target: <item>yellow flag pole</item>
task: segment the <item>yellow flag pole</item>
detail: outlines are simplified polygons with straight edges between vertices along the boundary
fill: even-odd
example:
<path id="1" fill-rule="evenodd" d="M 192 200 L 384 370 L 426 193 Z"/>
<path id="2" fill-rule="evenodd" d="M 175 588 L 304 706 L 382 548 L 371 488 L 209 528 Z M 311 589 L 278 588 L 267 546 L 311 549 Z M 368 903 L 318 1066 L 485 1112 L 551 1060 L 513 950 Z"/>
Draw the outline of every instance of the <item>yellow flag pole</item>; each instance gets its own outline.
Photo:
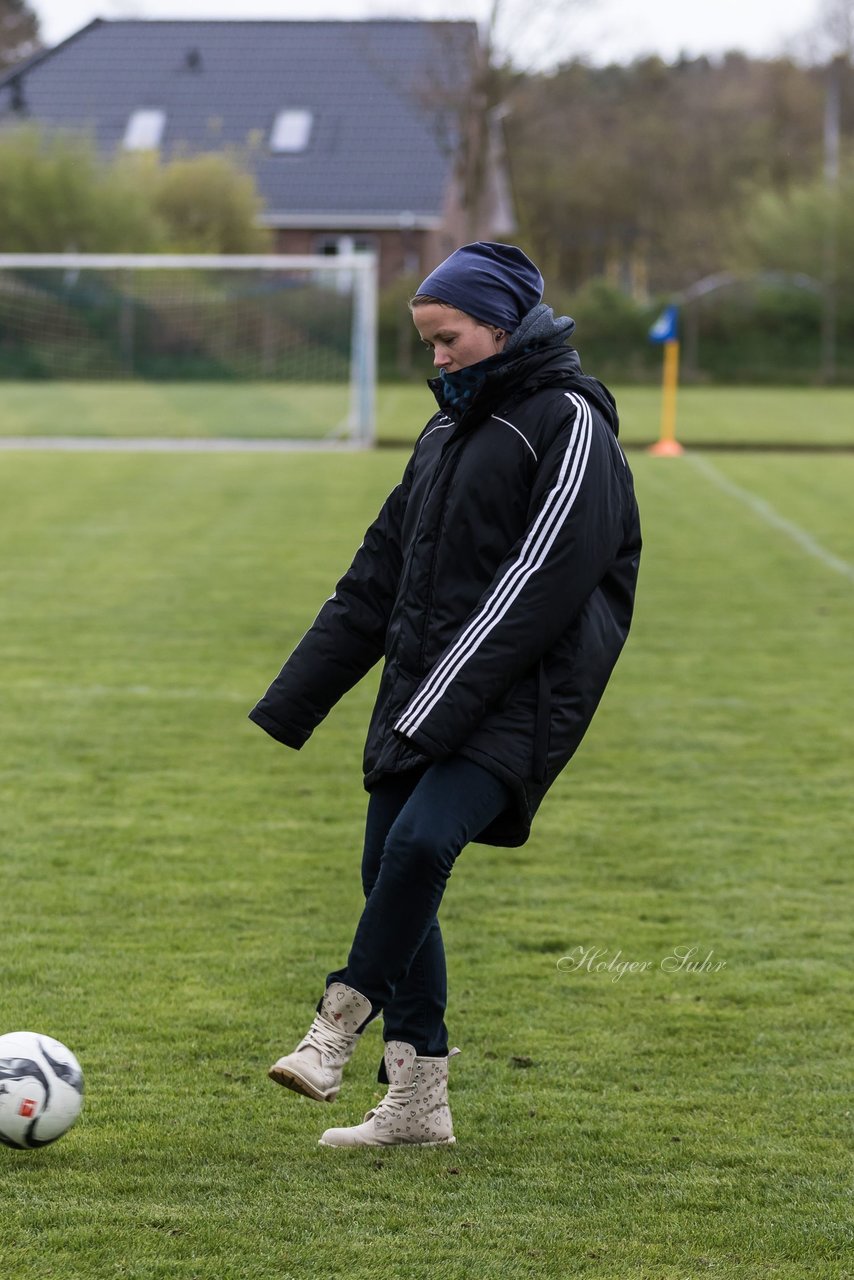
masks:
<path id="1" fill-rule="evenodd" d="M 663 343 L 664 351 L 662 393 L 662 405 L 660 439 L 647 450 L 655 456 L 680 456 L 684 451 L 682 446 L 676 439 L 676 409 L 679 367 L 679 342 L 677 338 L 670 338 Z"/>

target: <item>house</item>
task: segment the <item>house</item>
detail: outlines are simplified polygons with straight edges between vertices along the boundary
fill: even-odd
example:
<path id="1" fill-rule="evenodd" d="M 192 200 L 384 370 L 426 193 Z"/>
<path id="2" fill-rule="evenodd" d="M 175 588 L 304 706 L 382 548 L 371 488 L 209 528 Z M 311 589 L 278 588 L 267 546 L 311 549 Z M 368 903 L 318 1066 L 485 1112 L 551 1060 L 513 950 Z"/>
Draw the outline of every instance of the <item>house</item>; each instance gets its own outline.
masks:
<path id="1" fill-rule="evenodd" d="M 477 216 L 465 210 L 463 140 L 471 135 L 471 82 L 481 52 L 474 23 L 403 20 L 329 21 L 95 21 L 52 49 L 41 52 L 0 79 L 0 127 L 17 120 L 89 132 L 104 155 L 120 149 L 155 150 L 166 158 L 227 148 L 236 150 L 255 176 L 265 207 L 262 222 L 274 229 L 277 252 L 330 254 L 371 249 L 378 253 L 382 285 L 403 274 L 422 275 L 466 239 L 508 237 L 514 226 L 500 138 L 500 112 L 486 119 L 486 178 Z"/>

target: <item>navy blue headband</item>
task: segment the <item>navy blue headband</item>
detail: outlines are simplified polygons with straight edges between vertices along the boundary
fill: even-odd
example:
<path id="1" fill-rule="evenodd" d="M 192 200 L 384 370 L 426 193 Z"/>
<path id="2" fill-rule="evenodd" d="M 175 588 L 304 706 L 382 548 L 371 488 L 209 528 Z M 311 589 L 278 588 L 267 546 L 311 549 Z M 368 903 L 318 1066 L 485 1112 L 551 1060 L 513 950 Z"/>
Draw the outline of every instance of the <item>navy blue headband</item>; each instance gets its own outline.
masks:
<path id="1" fill-rule="evenodd" d="M 524 316 L 541 301 L 544 287 L 543 277 L 533 262 L 517 247 L 495 242 L 476 242 L 459 248 L 443 262 L 422 282 L 416 293 L 432 296 L 485 323 L 498 326 L 509 332 L 517 328 Z"/>

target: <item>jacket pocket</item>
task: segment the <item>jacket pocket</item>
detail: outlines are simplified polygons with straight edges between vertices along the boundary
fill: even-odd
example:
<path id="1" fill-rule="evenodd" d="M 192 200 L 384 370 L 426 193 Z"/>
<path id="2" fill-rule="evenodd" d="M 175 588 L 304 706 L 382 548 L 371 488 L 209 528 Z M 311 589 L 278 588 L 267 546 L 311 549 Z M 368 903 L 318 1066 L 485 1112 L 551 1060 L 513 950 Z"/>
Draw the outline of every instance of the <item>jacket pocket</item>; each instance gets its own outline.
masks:
<path id="1" fill-rule="evenodd" d="M 420 684 L 420 678 L 401 668 L 394 659 L 386 664 L 383 671 L 376 701 L 367 733 L 366 753 L 376 757 L 381 753 L 383 745 L 392 735 L 393 726 L 405 709 Z"/>

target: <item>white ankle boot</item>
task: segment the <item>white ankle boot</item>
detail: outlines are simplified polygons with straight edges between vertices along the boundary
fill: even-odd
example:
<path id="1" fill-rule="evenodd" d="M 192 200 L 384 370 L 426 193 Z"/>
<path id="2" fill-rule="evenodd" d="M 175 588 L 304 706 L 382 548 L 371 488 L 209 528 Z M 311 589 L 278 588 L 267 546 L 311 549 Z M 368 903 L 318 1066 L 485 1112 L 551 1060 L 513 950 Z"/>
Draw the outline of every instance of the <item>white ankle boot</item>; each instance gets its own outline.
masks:
<path id="1" fill-rule="evenodd" d="M 340 1147 L 383 1146 L 399 1144 L 438 1145 L 453 1144 L 456 1140 L 453 1134 L 447 1091 L 449 1058 L 461 1052 L 455 1048 L 445 1057 L 418 1057 L 413 1046 L 402 1041 L 391 1041 L 385 1047 L 385 1064 L 389 1082 L 388 1092 L 379 1104 L 365 1115 L 363 1123 L 351 1128 L 329 1128 L 318 1141 L 320 1145 Z"/>
<path id="2" fill-rule="evenodd" d="M 358 1029 L 371 1013 L 372 1005 L 361 993 L 343 983 L 335 982 L 326 989 L 320 1009 L 306 1035 L 294 1051 L 278 1060 L 268 1072 L 271 1079 L 289 1089 L 319 1101 L 333 1101 L 339 1092 L 343 1069 L 350 1058 L 359 1038 Z"/>

